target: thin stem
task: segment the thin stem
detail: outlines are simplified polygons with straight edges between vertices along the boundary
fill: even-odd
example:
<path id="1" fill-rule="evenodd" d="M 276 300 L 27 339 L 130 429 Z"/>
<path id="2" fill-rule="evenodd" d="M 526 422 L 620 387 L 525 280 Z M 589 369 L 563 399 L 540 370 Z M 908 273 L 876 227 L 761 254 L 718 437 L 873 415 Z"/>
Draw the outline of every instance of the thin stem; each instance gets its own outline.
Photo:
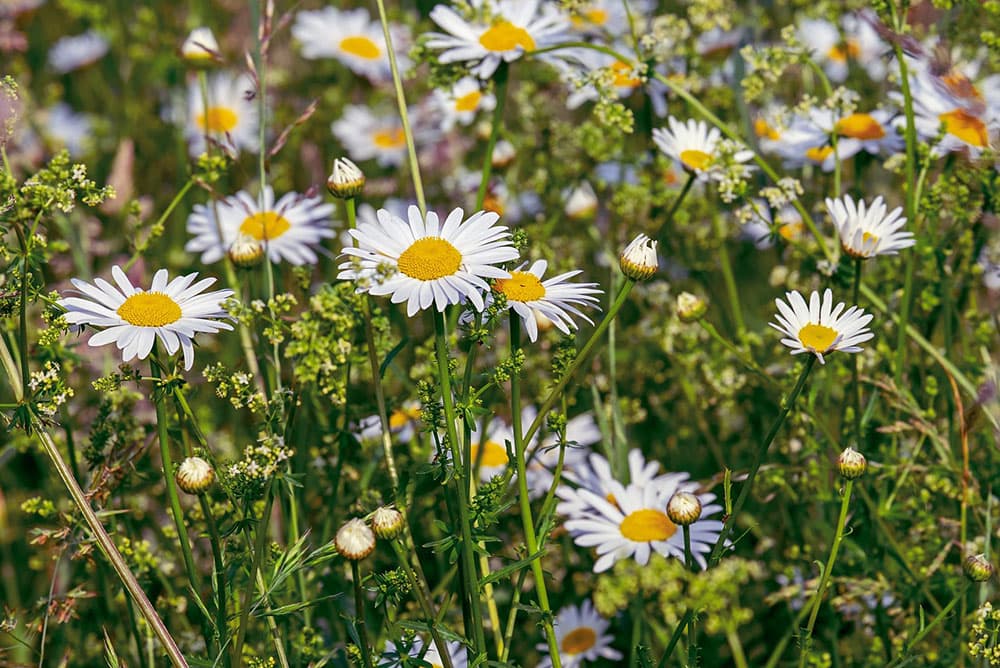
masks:
<path id="1" fill-rule="evenodd" d="M 823 571 L 817 590 L 812 602 L 811 610 L 802 643 L 802 649 L 799 664 L 800 668 L 804 668 L 811 650 L 812 635 L 824 595 L 829 584 L 832 572 L 840 546 L 844 536 L 844 532 L 851 495 L 853 490 L 854 480 L 850 479 L 846 483 L 841 505 L 836 531 L 826 566 Z"/>
<path id="2" fill-rule="evenodd" d="M 256 576 L 262 562 L 273 500 L 273 482 L 267 487 L 263 513 L 257 524 L 255 541 L 250 540 L 249 527 L 245 528 L 247 542 L 254 545 L 247 581 L 244 590 L 238 630 L 235 644 L 233 645 L 234 665 L 238 668 L 242 667 L 242 649 L 244 645 Z"/>
<path id="3" fill-rule="evenodd" d="M 909 654 L 913 647 L 921 641 L 951 612 L 958 602 L 964 599 L 968 586 L 967 582 L 961 588 L 957 595 L 919 632 L 910 641 L 906 643 L 902 651 L 897 655 L 896 659 L 889 663 L 886 668 L 894 668 L 904 664 L 907 660 Z"/>
<path id="4" fill-rule="evenodd" d="M 227 584 L 221 539 L 216 521 L 213 514 L 210 501 L 205 495 L 201 493 L 199 500 L 208 529 L 212 553 L 216 595 L 216 624 L 218 636 L 219 651 L 226 666 L 230 665 L 229 657 L 226 653 L 226 648 L 229 643 L 227 603 Z"/>
<path id="5" fill-rule="evenodd" d="M 361 645 L 359 649 L 362 657 L 363 663 L 366 668 L 372 668 L 371 649 L 367 634 L 367 625 L 365 619 L 365 606 L 364 595 L 361 583 L 360 565 L 358 560 L 350 559 L 353 578 L 353 586 L 355 602 L 355 623 Z"/>
<path id="6" fill-rule="evenodd" d="M 853 355 L 852 364 L 853 384 L 854 430 L 856 441 L 859 448 L 863 446 L 862 440 L 861 389 L 860 380 L 861 354 Z M 859 292 L 861 281 L 863 262 L 863 258 L 856 258 L 854 262 L 854 276 L 851 305 L 858 305 L 859 301 Z"/>
<path id="7" fill-rule="evenodd" d="M 529 555 L 533 555 L 530 563 L 535 582 L 541 616 L 548 643 L 553 668 L 561 668 L 558 642 L 555 634 L 542 565 L 540 559 L 531 508 L 527 480 L 525 460 L 526 443 L 531 442 L 521 437 L 521 398 L 519 373 L 513 373 L 511 377 L 511 408 L 514 443 L 516 473 L 518 488 L 519 504 L 526 545 Z M 510 350 L 512 359 L 518 358 L 521 352 L 520 335 L 520 316 L 510 310 Z"/>
<path id="8" fill-rule="evenodd" d="M 157 220 L 151 227 L 151 229 L 163 225 L 169 216 L 180 203 L 195 183 L 193 178 L 189 178 L 177 193 Z M 127 272 L 141 256 L 141 251 L 137 250 L 125 264 L 123 270 Z"/>
<path id="9" fill-rule="evenodd" d="M 720 244 L 718 250 L 720 265 L 732 314 L 738 340 L 743 340 L 745 333 L 745 327 L 739 295 L 726 243 L 727 237 L 721 215 L 715 214 L 713 218 Z"/>
<path id="10" fill-rule="evenodd" d="M 399 563 L 410 585 L 411 591 L 414 595 L 427 624 L 433 641 L 442 661 L 442 668 L 453 668 L 450 654 L 446 642 L 439 632 L 436 622 L 436 615 L 433 609 L 433 604 L 424 584 L 410 565 L 408 554 L 399 540 L 393 540 L 391 543 Z"/>
<path id="11" fill-rule="evenodd" d="M 698 665 L 697 629 L 695 621 L 693 619 L 688 623 L 687 630 L 688 660 L 688 665 L 693 667 Z M 690 525 L 683 525 L 683 531 L 684 545 L 685 565 L 689 571 L 694 570 L 694 560 L 691 546 L 690 529 Z"/>

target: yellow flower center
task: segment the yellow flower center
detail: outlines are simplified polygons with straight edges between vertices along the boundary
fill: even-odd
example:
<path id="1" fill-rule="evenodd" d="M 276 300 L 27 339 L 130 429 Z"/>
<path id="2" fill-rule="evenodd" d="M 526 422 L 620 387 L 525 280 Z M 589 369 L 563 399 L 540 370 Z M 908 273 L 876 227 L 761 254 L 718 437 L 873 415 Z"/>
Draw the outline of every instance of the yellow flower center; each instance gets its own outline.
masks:
<path id="1" fill-rule="evenodd" d="M 944 124 L 947 132 L 968 144 L 978 147 L 985 147 L 988 143 L 988 133 L 985 124 L 978 118 L 961 109 L 956 109 L 939 116 L 940 121 Z"/>
<path id="2" fill-rule="evenodd" d="M 411 421 L 419 419 L 420 416 L 419 409 L 398 409 L 389 416 L 390 431 L 397 431 L 401 429 Z"/>
<path id="3" fill-rule="evenodd" d="M 803 223 L 790 223 L 780 226 L 778 231 L 780 236 L 789 241 L 797 240 L 802 234 L 804 227 Z"/>
<path id="4" fill-rule="evenodd" d="M 205 112 L 196 116 L 196 124 L 202 129 L 210 132 L 221 133 L 231 132 L 238 124 L 238 114 L 232 109 L 228 107 L 218 106 L 209 107 Z"/>
<path id="5" fill-rule="evenodd" d="M 437 237 L 426 237 L 417 240 L 402 253 L 397 262 L 399 270 L 405 275 L 418 280 L 427 281 L 434 280 L 455 274 L 458 270 L 462 261 L 462 255 L 451 243 L 444 239 Z"/>
<path id="6" fill-rule="evenodd" d="M 519 47 L 528 52 L 533 51 L 536 47 L 534 40 L 526 30 L 507 21 L 501 19 L 495 23 L 482 34 L 479 39 L 480 44 L 489 51 L 500 52 L 510 51 Z"/>
<path id="7" fill-rule="evenodd" d="M 372 40 L 365 36 L 357 35 L 344 38 L 340 43 L 340 48 L 344 53 L 369 60 L 373 60 L 377 59 L 381 56 L 381 52 L 377 44 Z"/>
<path id="8" fill-rule="evenodd" d="M 456 99 L 454 107 L 456 112 L 470 112 L 475 111 L 478 107 L 483 94 L 477 90 L 468 93 Z"/>
<path id="9" fill-rule="evenodd" d="M 694 149 L 689 149 L 681 152 L 679 157 L 682 163 L 690 169 L 695 170 L 703 170 L 709 166 L 713 160 L 712 156 L 706 152 Z"/>
<path id="10" fill-rule="evenodd" d="M 805 154 L 808 159 L 818 163 L 822 162 L 833 153 L 833 148 L 830 146 L 824 146 L 820 147 L 813 147 L 806 150 Z"/>
<path id="11" fill-rule="evenodd" d="M 625 517 L 620 526 L 620 532 L 624 538 L 637 542 L 663 541 L 668 539 L 676 533 L 677 527 L 668 517 L 665 513 L 654 509 L 641 509 L 631 513 Z"/>
<path id="12" fill-rule="evenodd" d="M 632 88 L 638 87 L 641 83 L 641 79 L 632 76 L 633 70 L 632 66 L 621 61 L 617 61 L 610 67 L 614 73 L 614 83 L 615 87 Z"/>
<path id="13" fill-rule="evenodd" d="M 493 441 L 488 440 L 485 444 L 482 445 L 483 450 L 480 465 L 484 467 L 497 467 L 506 465 L 509 462 L 506 450 L 504 446 Z M 479 456 L 479 450 L 480 444 L 473 444 L 471 447 L 471 458 L 473 462 L 476 462 Z"/>
<path id="14" fill-rule="evenodd" d="M 245 219 L 240 226 L 240 232 L 259 241 L 264 241 L 276 239 L 281 236 L 290 229 L 291 225 L 288 220 L 276 212 L 272 211 L 265 211 L 253 214 Z"/>
<path id="15" fill-rule="evenodd" d="M 401 128 L 395 128 L 393 129 L 376 131 L 373 136 L 373 142 L 378 148 L 385 149 L 395 149 L 401 147 L 405 144 L 405 136 Z"/>
<path id="16" fill-rule="evenodd" d="M 838 62 L 846 62 L 847 58 L 857 59 L 860 54 L 860 44 L 855 40 L 849 39 L 843 44 L 839 44 L 831 47 L 826 56 L 831 60 Z"/>
<path id="17" fill-rule="evenodd" d="M 497 291 L 503 293 L 509 301 L 528 302 L 543 298 L 547 292 L 541 283 L 540 279 L 530 272 L 518 271 L 512 271 L 510 279 L 498 279 L 494 286 Z"/>
<path id="18" fill-rule="evenodd" d="M 879 237 L 866 231 L 862 235 L 862 242 L 865 244 L 870 244 L 868 243 L 874 244 L 879 241 Z"/>
<path id="19" fill-rule="evenodd" d="M 178 321 L 182 316 L 182 310 L 173 298 L 161 292 L 139 292 L 127 298 L 116 311 L 121 318 L 133 325 L 143 327 L 161 327 Z"/>
<path id="20" fill-rule="evenodd" d="M 869 114 L 859 113 L 854 113 L 839 120 L 836 124 L 836 130 L 840 135 L 858 139 L 867 140 L 882 139 L 885 135 L 885 131 L 881 124 Z"/>
<path id="21" fill-rule="evenodd" d="M 771 126 L 770 126 L 766 120 L 762 118 L 759 118 L 754 121 L 754 130 L 757 137 L 770 139 L 771 140 L 778 140 L 780 136 L 779 132 Z"/>
<path id="22" fill-rule="evenodd" d="M 590 627 L 581 627 L 575 629 L 564 636 L 560 645 L 560 650 L 564 653 L 570 655 L 577 655 L 585 652 L 594 646 L 597 640 L 597 635 Z"/>
<path id="23" fill-rule="evenodd" d="M 820 352 L 824 352 L 829 349 L 837 337 L 837 331 L 831 328 L 821 325 L 810 323 L 799 330 L 798 337 L 803 347 Z"/>

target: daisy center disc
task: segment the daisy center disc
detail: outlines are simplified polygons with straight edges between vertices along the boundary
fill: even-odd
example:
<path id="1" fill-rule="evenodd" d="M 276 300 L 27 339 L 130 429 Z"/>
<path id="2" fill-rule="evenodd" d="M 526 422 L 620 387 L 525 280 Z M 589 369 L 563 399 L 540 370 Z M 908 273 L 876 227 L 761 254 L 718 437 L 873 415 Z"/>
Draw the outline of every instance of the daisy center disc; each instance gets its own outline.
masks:
<path id="1" fill-rule="evenodd" d="M 246 218 L 239 227 L 241 233 L 252 237 L 259 241 L 273 240 L 281 236 L 290 229 L 291 225 L 287 219 L 273 211 L 257 212 Z"/>
<path id="2" fill-rule="evenodd" d="M 480 44 L 489 51 L 500 52 L 510 51 L 519 47 L 526 51 L 533 51 L 536 47 L 534 40 L 526 30 L 507 21 L 501 20 L 495 23 L 482 34 L 479 39 Z"/>
<path id="3" fill-rule="evenodd" d="M 381 130 L 374 133 L 373 137 L 373 141 L 376 146 L 382 149 L 393 149 L 401 147 L 405 144 L 405 136 L 401 128 L 396 128 L 389 130 Z"/>
<path id="4" fill-rule="evenodd" d="M 709 166 L 714 158 L 708 153 L 694 149 L 689 149 L 681 152 L 679 156 L 682 163 L 690 169 L 695 170 L 703 170 Z"/>
<path id="5" fill-rule="evenodd" d="M 418 280 L 425 281 L 435 280 L 444 277 L 454 275 L 461 265 L 462 255 L 451 243 L 444 239 L 437 237 L 426 237 L 417 240 L 400 254 L 397 263 L 399 270 L 405 275 Z"/>
<path id="6" fill-rule="evenodd" d="M 510 301 L 529 302 L 545 297 L 546 291 L 540 280 L 533 273 L 520 271 L 512 271 L 510 279 L 498 279 L 495 284 L 496 291 L 503 293 Z"/>
<path id="7" fill-rule="evenodd" d="M 401 429 L 412 420 L 419 419 L 419 410 L 413 409 L 399 409 L 390 414 L 389 421 L 390 429 L 394 431 Z"/>
<path id="8" fill-rule="evenodd" d="M 182 317 L 182 311 L 179 305 L 169 296 L 160 292 L 139 292 L 127 298 L 116 311 L 121 318 L 132 325 L 142 327 L 160 327 L 174 323 Z"/>
<path id="9" fill-rule="evenodd" d="M 877 244 L 879 240 L 878 236 L 866 231 L 862 235 L 862 243 L 867 244 Z"/>
<path id="10" fill-rule="evenodd" d="M 761 138 L 765 138 L 772 140 L 776 140 L 780 138 L 780 135 L 778 131 L 768 124 L 768 123 L 764 118 L 759 118 L 754 121 L 754 131 L 757 137 Z"/>
<path id="11" fill-rule="evenodd" d="M 594 630 L 588 627 L 580 627 L 571 631 L 564 636 L 560 645 L 561 652 L 571 655 L 575 655 L 583 653 L 592 648 L 596 643 L 597 639 L 597 635 Z"/>
<path id="12" fill-rule="evenodd" d="M 810 323 L 801 328 L 798 333 L 798 337 L 800 341 L 805 348 L 821 352 L 827 351 L 837 338 L 837 333 L 834 329 L 821 325 Z"/>
<path id="13" fill-rule="evenodd" d="M 620 526 L 620 534 L 631 541 L 638 542 L 663 541 L 668 539 L 676 533 L 677 527 L 663 512 L 653 509 L 640 509 L 629 514 L 625 517 Z"/>
<path id="14" fill-rule="evenodd" d="M 381 51 L 374 41 L 365 36 L 356 35 L 344 38 L 340 43 L 340 48 L 344 53 L 368 60 L 373 60 L 378 59 L 381 55 Z"/>
<path id="15" fill-rule="evenodd" d="M 859 113 L 854 113 L 839 120 L 836 125 L 836 131 L 843 136 L 864 140 L 874 140 L 883 138 L 885 134 L 884 128 L 876 119 L 869 114 Z"/>
<path id="16" fill-rule="evenodd" d="M 238 123 L 238 115 L 234 110 L 228 107 L 220 106 L 209 107 L 204 113 L 197 115 L 196 120 L 198 126 L 202 129 L 211 132 L 224 133 L 232 131 Z"/>
<path id="17" fill-rule="evenodd" d="M 846 62 L 847 58 L 857 59 L 860 54 L 860 46 L 856 40 L 849 39 L 843 44 L 833 46 L 827 53 L 828 59 L 838 62 Z"/>
<path id="18" fill-rule="evenodd" d="M 808 159 L 818 163 L 823 162 L 827 157 L 833 153 L 833 148 L 830 146 L 823 146 L 821 147 L 813 147 L 806 150 L 805 154 Z"/>
<path id="19" fill-rule="evenodd" d="M 792 241 L 796 240 L 801 236 L 805 226 L 801 223 L 789 223 L 781 226 L 778 231 L 781 237 L 788 241 Z"/>
<path id="20" fill-rule="evenodd" d="M 504 446 L 488 439 L 482 446 L 483 450 L 480 465 L 484 467 L 495 467 L 504 466 L 509 462 L 506 450 Z M 473 444 L 471 447 L 471 456 L 473 463 L 478 459 L 480 444 Z"/>
<path id="21" fill-rule="evenodd" d="M 455 100 L 454 109 L 458 112 L 470 112 L 475 111 L 478 107 L 483 94 L 480 91 L 476 90 L 459 97 Z"/>
<path id="22" fill-rule="evenodd" d="M 960 109 L 955 110 L 939 115 L 939 120 L 944 124 L 947 132 L 968 144 L 982 148 L 988 144 L 988 133 L 985 124 L 978 118 Z"/>
<path id="23" fill-rule="evenodd" d="M 629 88 L 635 88 L 641 84 L 641 80 L 632 76 L 633 68 L 625 62 L 617 61 L 610 67 L 614 73 L 614 84 L 616 87 Z"/>

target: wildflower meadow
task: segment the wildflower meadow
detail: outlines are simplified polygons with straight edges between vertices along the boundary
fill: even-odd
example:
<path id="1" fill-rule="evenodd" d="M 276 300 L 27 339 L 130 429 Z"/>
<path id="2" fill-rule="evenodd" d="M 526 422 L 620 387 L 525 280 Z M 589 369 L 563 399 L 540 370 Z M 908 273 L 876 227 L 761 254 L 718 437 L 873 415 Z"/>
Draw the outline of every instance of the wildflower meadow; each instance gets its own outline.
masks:
<path id="1" fill-rule="evenodd" d="M 1000 614 L 994 570 L 1000 533 L 1000 3 L 996 0 L 247 0 L 0 0 L 0 666 L 143 668 L 437 667 L 1000 667 Z"/>

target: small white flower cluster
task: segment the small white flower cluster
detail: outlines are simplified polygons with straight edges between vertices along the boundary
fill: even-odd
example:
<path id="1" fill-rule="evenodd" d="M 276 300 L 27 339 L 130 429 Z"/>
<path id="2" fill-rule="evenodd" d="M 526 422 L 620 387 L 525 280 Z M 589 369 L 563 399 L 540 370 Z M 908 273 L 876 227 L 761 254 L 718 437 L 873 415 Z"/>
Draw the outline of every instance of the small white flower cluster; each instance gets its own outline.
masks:
<path id="1" fill-rule="evenodd" d="M 281 464 L 293 456 L 294 451 L 286 446 L 283 437 L 261 435 L 256 445 L 249 445 L 244 449 L 243 458 L 227 467 L 226 474 L 230 488 L 238 495 L 255 496 L 259 494 L 276 474 Z"/>
<path id="2" fill-rule="evenodd" d="M 60 376 L 61 365 L 52 361 L 48 361 L 42 370 L 34 371 L 30 374 L 28 386 L 33 394 L 36 407 L 43 414 L 51 417 L 57 412 L 58 408 L 66 403 L 74 394 L 74 390 L 64 385 Z"/>

